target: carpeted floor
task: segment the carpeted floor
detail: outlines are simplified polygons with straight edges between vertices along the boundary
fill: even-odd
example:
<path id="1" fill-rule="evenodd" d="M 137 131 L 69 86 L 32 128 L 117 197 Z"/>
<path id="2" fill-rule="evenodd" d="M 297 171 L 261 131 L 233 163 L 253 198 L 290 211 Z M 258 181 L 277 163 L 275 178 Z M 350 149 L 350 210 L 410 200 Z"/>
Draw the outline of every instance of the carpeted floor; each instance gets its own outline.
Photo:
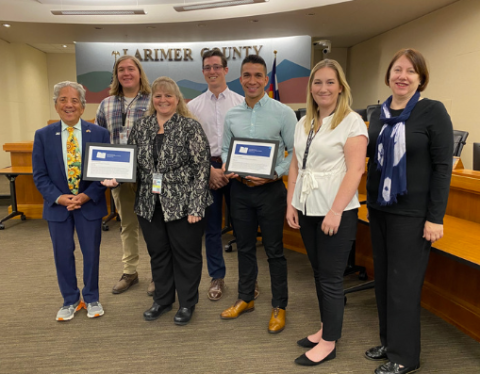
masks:
<path id="1" fill-rule="evenodd" d="M 306 350 L 296 346 L 296 341 L 319 328 L 319 316 L 310 267 L 306 256 L 286 249 L 289 273 L 289 303 L 286 329 L 278 335 L 267 334 L 267 327 L 271 310 L 268 266 L 262 246 L 258 246 L 260 296 L 256 302 L 255 311 L 232 321 L 224 321 L 219 318 L 220 312 L 236 300 L 237 267 L 236 252 L 224 254 L 227 264 L 227 293 L 219 302 L 210 302 L 206 296 L 209 280 L 205 261 L 203 277 L 200 287 L 201 298 L 190 325 L 182 327 L 173 324 L 175 309 L 153 322 L 144 322 L 142 314 L 153 302 L 145 292 L 150 279 L 148 253 L 141 242 L 140 282 L 124 294 L 114 296 L 110 290 L 122 273 L 119 224 L 115 221 L 103 235 L 100 271 L 100 299 L 105 309 L 105 316 L 92 320 L 87 318 L 85 311 L 78 312 L 72 322 L 58 323 L 54 316 L 63 303 L 57 285 L 50 239 L 46 222 L 42 220 L 12 221 L 6 222 L 6 229 L 0 232 L 1 273 L 3 281 L 0 291 L 0 373 L 43 373 L 56 374 L 79 373 L 153 373 L 172 374 L 205 373 L 328 373 L 371 374 L 378 364 L 362 358 L 365 349 L 378 344 L 378 329 L 373 289 L 349 295 L 345 313 L 343 336 L 337 346 L 337 359 L 311 369 L 297 366 L 292 361 Z M 480 373 L 480 344 L 429 312 L 422 311 L 422 373 Z M 82 255 L 77 249 L 77 274 L 81 285 Z M 345 280 L 347 286 L 359 283 L 354 275 Z M 7 208 L 0 205 L 0 217 L 6 216 Z M 232 238 L 227 234 L 225 240 Z"/>

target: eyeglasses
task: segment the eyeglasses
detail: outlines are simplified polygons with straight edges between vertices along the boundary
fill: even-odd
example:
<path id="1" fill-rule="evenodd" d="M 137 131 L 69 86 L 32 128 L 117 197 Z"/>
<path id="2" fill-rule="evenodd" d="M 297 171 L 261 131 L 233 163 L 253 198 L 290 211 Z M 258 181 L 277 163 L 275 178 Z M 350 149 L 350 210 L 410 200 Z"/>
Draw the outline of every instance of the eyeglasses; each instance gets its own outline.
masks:
<path id="1" fill-rule="evenodd" d="M 214 71 L 217 72 L 222 69 L 225 68 L 221 65 L 217 65 L 209 66 L 211 65 L 208 65 L 204 66 L 202 70 L 205 71 L 209 71 L 213 68 Z"/>

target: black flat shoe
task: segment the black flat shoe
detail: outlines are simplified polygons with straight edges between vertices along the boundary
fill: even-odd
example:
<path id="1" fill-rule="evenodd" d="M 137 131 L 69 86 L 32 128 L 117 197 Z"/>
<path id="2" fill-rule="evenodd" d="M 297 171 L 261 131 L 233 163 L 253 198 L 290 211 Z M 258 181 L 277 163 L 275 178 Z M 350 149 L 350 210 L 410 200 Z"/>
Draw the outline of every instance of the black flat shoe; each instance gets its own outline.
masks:
<path id="1" fill-rule="evenodd" d="M 365 352 L 365 357 L 370 360 L 375 361 L 381 361 L 388 360 L 387 353 L 387 347 L 383 346 L 377 346 L 370 349 Z"/>
<path id="2" fill-rule="evenodd" d="M 390 362 L 385 363 L 380 366 L 375 370 L 375 374 L 406 374 L 415 372 L 420 369 L 420 364 L 414 365 L 416 366 L 411 366 L 407 367 L 407 366 L 400 368 L 400 364 L 395 363 L 388 361 Z"/>
<path id="3" fill-rule="evenodd" d="M 297 345 L 298 345 L 305 348 L 311 348 L 315 347 L 318 343 L 312 342 L 307 338 L 309 337 L 306 337 L 302 339 L 297 341 Z"/>
<path id="4" fill-rule="evenodd" d="M 187 307 L 180 307 L 174 317 L 174 323 L 178 325 L 186 325 L 191 320 L 193 313 L 195 309 L 195 305 L 189 308 Z"/>
<path id="5" fill-rule="evenodd" d="M 161 316 L 163 314 L 171 310 L 172 309 L 172 305 L 160 305 L 155 302 L 154 302 L 151 308 L 145 311 L 143 315 L 145 320 L 147 321 L 151 321 L 155 320 Z"/>
<path id="6" fill-rule="evenodd" d="M 336 346 L 329 355 L 328 355 L 323 359 L 318 362 L 316 362 L 311 360 L 304 354 L 298 357 L 295 361 L 296 364 L 304 366 L 315 366 L 330 360 L 334 359 L 336 356 Z"/>

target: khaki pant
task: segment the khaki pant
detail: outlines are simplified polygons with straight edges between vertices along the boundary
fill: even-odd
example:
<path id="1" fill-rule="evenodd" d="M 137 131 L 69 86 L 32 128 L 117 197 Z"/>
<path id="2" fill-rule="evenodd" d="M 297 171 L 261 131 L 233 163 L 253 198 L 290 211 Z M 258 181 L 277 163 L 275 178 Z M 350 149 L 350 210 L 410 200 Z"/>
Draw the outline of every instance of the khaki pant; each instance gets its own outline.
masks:
<path id="1" fill-rule="evenodd" d="M 134 212 L 134 207 L 137 184 L 135 183 L 124 183 L 119 186 L 111 190 L 116 207 L 121 219 L 121 236 L 123 251 L 123 256 L 122 260 L 124 264 L 124 269 L 123 273 L 128 274 L 135 274 L 139 261 L 138 239 L 139 237 L 139 224 L 137 216 Z"/>

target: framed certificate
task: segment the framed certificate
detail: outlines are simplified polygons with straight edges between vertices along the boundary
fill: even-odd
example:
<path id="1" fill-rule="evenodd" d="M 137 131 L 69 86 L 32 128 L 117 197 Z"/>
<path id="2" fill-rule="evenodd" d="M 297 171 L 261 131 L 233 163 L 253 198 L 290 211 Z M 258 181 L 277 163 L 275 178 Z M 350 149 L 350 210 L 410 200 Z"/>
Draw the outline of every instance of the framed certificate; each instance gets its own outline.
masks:
<path id="1" fill-rule="evenodd" d="M 83 180 L 101 181 L 114 178 L 119 182 L 136 182 L 137 151 L 137 145 L 126 145 L 99 143 L 86 143 L 86 149 L 84 159 Z"/>
<path id="2" fill-rule="evenodd" d="M 279 144 L 279 141 L 258 139 L 240 138 L 232 138 L 230 144 L 226 166 L 226 172 L 237 174 L 242 177 L 251 176 L 271 179 L 275 179 L 275 167 Z"/>

